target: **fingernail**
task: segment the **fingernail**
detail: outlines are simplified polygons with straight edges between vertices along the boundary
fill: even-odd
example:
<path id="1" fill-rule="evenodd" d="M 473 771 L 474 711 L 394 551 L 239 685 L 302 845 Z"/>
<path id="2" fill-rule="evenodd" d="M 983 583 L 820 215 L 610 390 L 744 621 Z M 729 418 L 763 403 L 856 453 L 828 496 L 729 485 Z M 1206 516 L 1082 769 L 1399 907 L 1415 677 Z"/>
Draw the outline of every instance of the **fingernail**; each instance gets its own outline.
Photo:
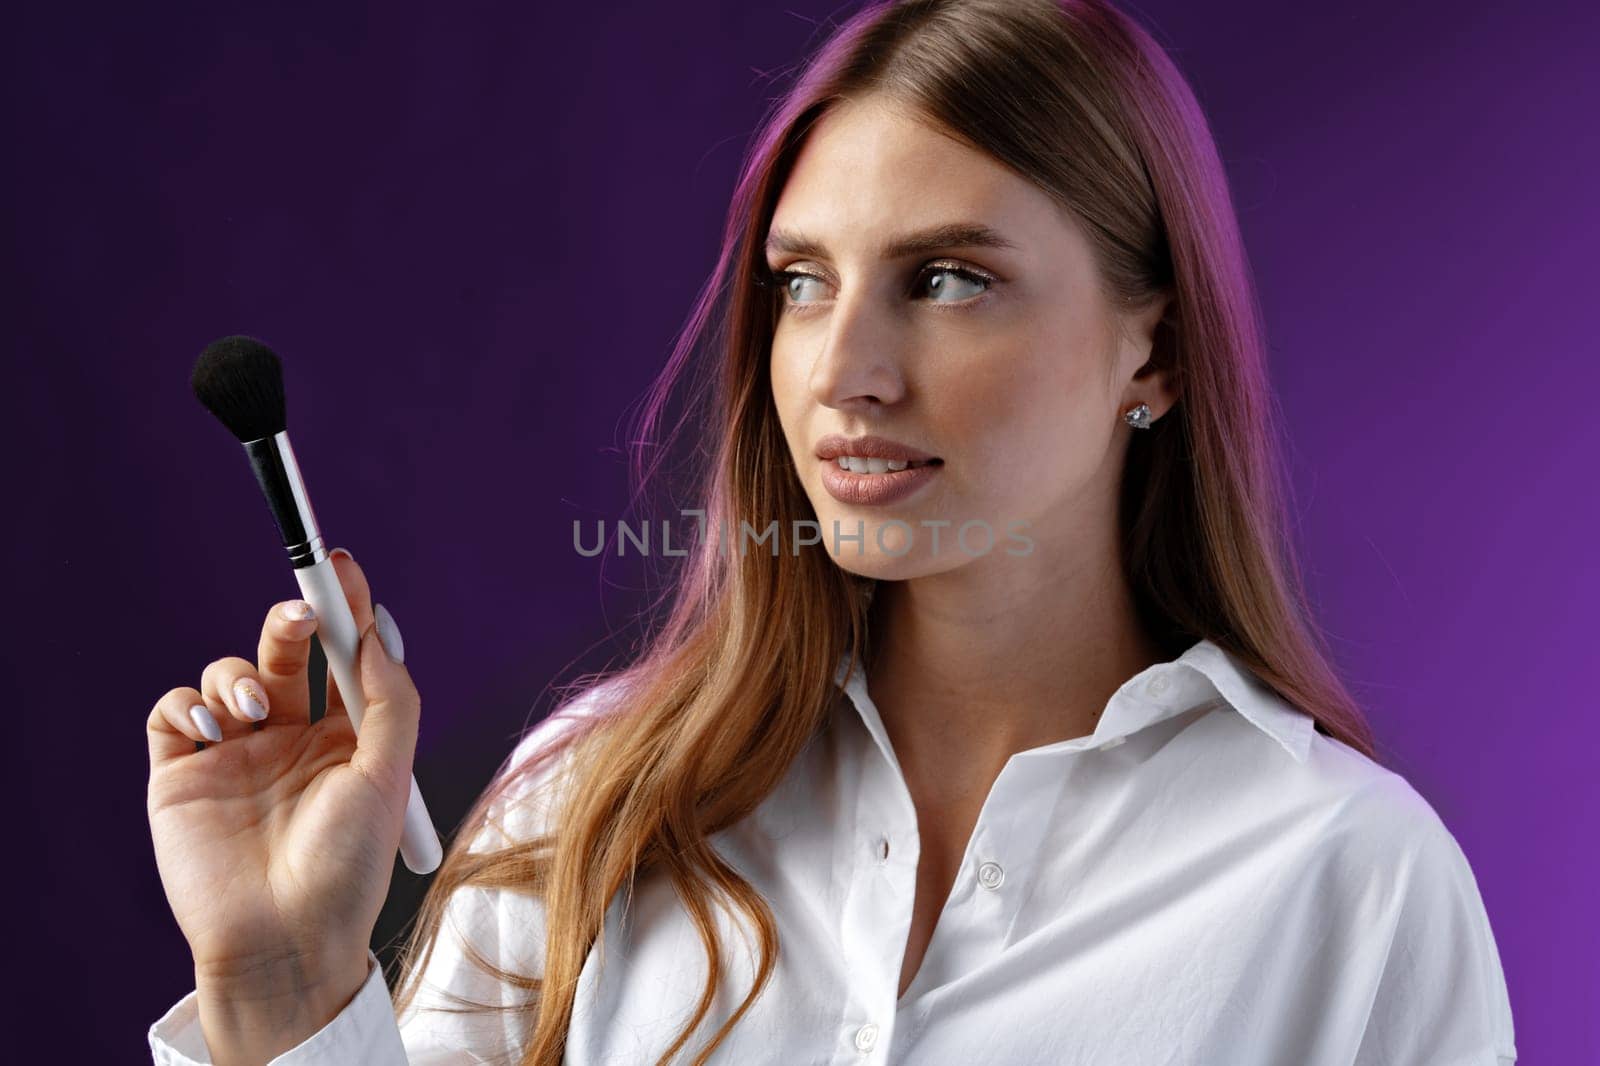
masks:
<path id="1" fill-rule="evenodd" d="M 334 557 L 341 556 L 347 559 L 353 559 L 352 555 L 347 549 L 340 547 L 342 548 L 337 548 L 330 552 L 330 558 Z"/>
<path id="2" fill-rule="evenodd" d="M 254 683 L 248 679 L 240 679 L 233 686 L 236 704 L 241 712 L 248 718 L 258 722 L 267 716 L 266 697 Z"/>
<path id="3" fill-rule="evenodd" d="M 404 663 L 404 645 L 400 632 L 388 610 L 381 604 L 375 604 L 373 610 L 377 633 L 386 652 L 394 662 Z"/>
<path id="4" fill-rule="evenodd" d="M 216 742 L 221 742 L 223 738 L 219 725 L 208 708 L 203 705 L 194 705 L 189 710 L 189 714 L 196 726 L 209 741 Z"/>
<path id="5" fill-rule="evenodd" d="M 295 600 L 284 603 L 283 614 L 289 619 L 295 621 L 310 619 L 314 617 L 314 611 L 311 604 L 303 600 Z"/>

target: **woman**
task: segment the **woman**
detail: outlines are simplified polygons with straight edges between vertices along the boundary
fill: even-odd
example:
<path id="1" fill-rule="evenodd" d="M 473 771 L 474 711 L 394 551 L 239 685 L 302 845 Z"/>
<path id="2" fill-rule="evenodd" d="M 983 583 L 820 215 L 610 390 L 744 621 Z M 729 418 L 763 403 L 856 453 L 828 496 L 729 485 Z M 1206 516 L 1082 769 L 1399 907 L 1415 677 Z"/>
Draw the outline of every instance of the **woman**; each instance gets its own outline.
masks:
<path id="1" fill-rule="evenodd" d="M 1374 762 L 1371 734 L 1319 648 L 1290 549 L 1259 325 L 1221 164 L 1190 89 L 1149 35 L 1099 0 L 929 1 L 872 6 L 836 30 L 765 122 L 740 178 L 717 271 L 645 414 L 650 429 L 697 348 L 716 362 L 704 487 L 708 526 L 778 534 L 740 549 L 708 533 L 688 557 L 671 617 L 633 666 L 585 691 L 526 737 L 471 812 L 428 893 L 392 999 L 367 941 L 387 887 L 416 732 L 417 694 L 378 636 L 393 629 L 350 558 L 337 564 L 364 630 L 361 672 L 373 709 L 358 744 L 339 710 L 308 726 L 304 661 L 312 622 L 268 615 L 259 659 L 213 662 L 197 690 L 173 689 L 151 714 L 151 817 L 164 883 L 196 957 L 197 989 L 151 1028 L 156 1061 L 309 1064 L 771 1062 L 1326 1064 L 1510 1063 L 1516 1055 L 1503 975 L 1470 867 L 1434 811 L 1402 778 Z M 256 732 L 229 690 L 254 682 L 275 708 Z M 224 716 L 218 752 L 196 751 L 195 702 Z M 187 801 L 251 790 L 252 772 L 282 791 L 236 807 Z"/>

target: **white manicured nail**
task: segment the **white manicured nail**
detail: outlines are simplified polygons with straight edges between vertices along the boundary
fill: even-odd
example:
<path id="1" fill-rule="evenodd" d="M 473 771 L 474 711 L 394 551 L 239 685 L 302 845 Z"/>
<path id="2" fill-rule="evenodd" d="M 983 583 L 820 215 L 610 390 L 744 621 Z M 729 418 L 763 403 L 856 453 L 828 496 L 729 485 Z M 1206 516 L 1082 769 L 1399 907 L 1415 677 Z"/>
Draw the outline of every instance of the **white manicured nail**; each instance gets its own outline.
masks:
<path id="1" fill-rule="evenodd" d="M 398 663 L 404 663 L 404 645 L 400 632 L 388 610 L 381 604 L 375 604 L 373 610 L 377 633 L 382 644 L 392 660 Z"/>
<path id="2" fill-rule="evenodd" d="M 259 721 L 265 718 L 268 713 L 265 703 L 265 696 L 250 679 L 238 679 L 233 687 L 237 707 L 249 719 Z"/>
<path id="3" fill-rule="evenodd" d="M 221 742 L 223 738 L 219 725 L 207 707 L 196 704 L 189 709 L 189 714 L 192 720 L 207 740 L 214 742 Z"/>

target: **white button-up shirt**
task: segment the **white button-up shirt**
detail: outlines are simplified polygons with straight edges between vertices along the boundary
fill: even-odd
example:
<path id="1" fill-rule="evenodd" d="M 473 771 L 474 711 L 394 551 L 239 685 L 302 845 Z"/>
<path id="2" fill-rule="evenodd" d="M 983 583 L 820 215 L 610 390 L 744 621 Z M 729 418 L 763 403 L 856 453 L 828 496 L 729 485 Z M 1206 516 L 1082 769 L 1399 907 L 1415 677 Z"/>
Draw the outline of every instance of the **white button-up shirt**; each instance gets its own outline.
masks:
<path id="1" fill-rule="evenodd" d="M 780 946 L 772 981 L 710 1061 L 723 1064 L 1199 1066 L 1501 1066 L 1515 1061 L 1512 1018 L 1496 945 L 1468 861 L 1431 806 L 1401 777 L 1313 729 L 1312 719 L 1281 700 L 1215 644 L 1202 639 L 1176 660 L 1151 666 L 1119 687 L 1090 735 L 1013 753 L 987 796 L 920 966 L 904 997 L 896 994 L 911 921 L 919 853 L 917 814 L 886 731 L 859 670 L 847 678 L 841 658 L 831 720 L 751 817 L 713 836 L 712 845 L 764 895 L 778 923 Z M 543 973 L 543 904 L 507 892 L 468 888 L 453 896 L 419 996 L 398 1023 L 375 955 L 367 983 L 338 1017 L 272 1066 L 437 1066 L 517 1062 L 524 1042 L 520 1018 L 435 1012 L 448 991 L 480 1003 L 521 1002 L 469 963 L 462 937 L 499 964 L 535 975 Z M 620 892 L 606 915 L 604 961 L 592 950 L 579 978 L 565 1061 L 570 1066 L 654 1064 L 694 1011 L 707 971 L 700 936 L 666 880 L 649 874 L 636 882 L 631 914 L 622 914 Z M 719 910 L 727 977 L 708 1018 L 676 1061 L 689 1062 L 752 986 L 755 942 Z M 182 1066 L 209 1062 L 192 991 L 149 1029 L 154 1062 Z M 517 747 L 521 759 L 597 704 L 593 692 L 535 727 Z M 517 802 L 506 820 L 509 833 L 537 830 L 544 804 Z"/>

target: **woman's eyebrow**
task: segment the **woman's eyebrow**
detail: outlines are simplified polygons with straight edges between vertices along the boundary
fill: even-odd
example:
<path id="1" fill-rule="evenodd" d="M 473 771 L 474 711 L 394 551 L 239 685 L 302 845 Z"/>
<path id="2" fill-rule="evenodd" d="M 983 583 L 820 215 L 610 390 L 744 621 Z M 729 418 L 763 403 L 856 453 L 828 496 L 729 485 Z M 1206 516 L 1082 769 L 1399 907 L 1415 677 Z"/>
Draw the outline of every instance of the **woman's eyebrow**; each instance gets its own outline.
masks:
<path id="1" fill-rule="evenodd" d="M 892 260 L 945 248 L 978 247 L 1015 250 L 1018 245 L 987 225 L 968 222 L 953 222 L 900 236 L 888 242 L 879 253 L 884 260 Z M 770 229 L 765 242 L 766 254 L 788 254 L 827 257 L 826 247 L 821 242 L 797 231 Z"/>

